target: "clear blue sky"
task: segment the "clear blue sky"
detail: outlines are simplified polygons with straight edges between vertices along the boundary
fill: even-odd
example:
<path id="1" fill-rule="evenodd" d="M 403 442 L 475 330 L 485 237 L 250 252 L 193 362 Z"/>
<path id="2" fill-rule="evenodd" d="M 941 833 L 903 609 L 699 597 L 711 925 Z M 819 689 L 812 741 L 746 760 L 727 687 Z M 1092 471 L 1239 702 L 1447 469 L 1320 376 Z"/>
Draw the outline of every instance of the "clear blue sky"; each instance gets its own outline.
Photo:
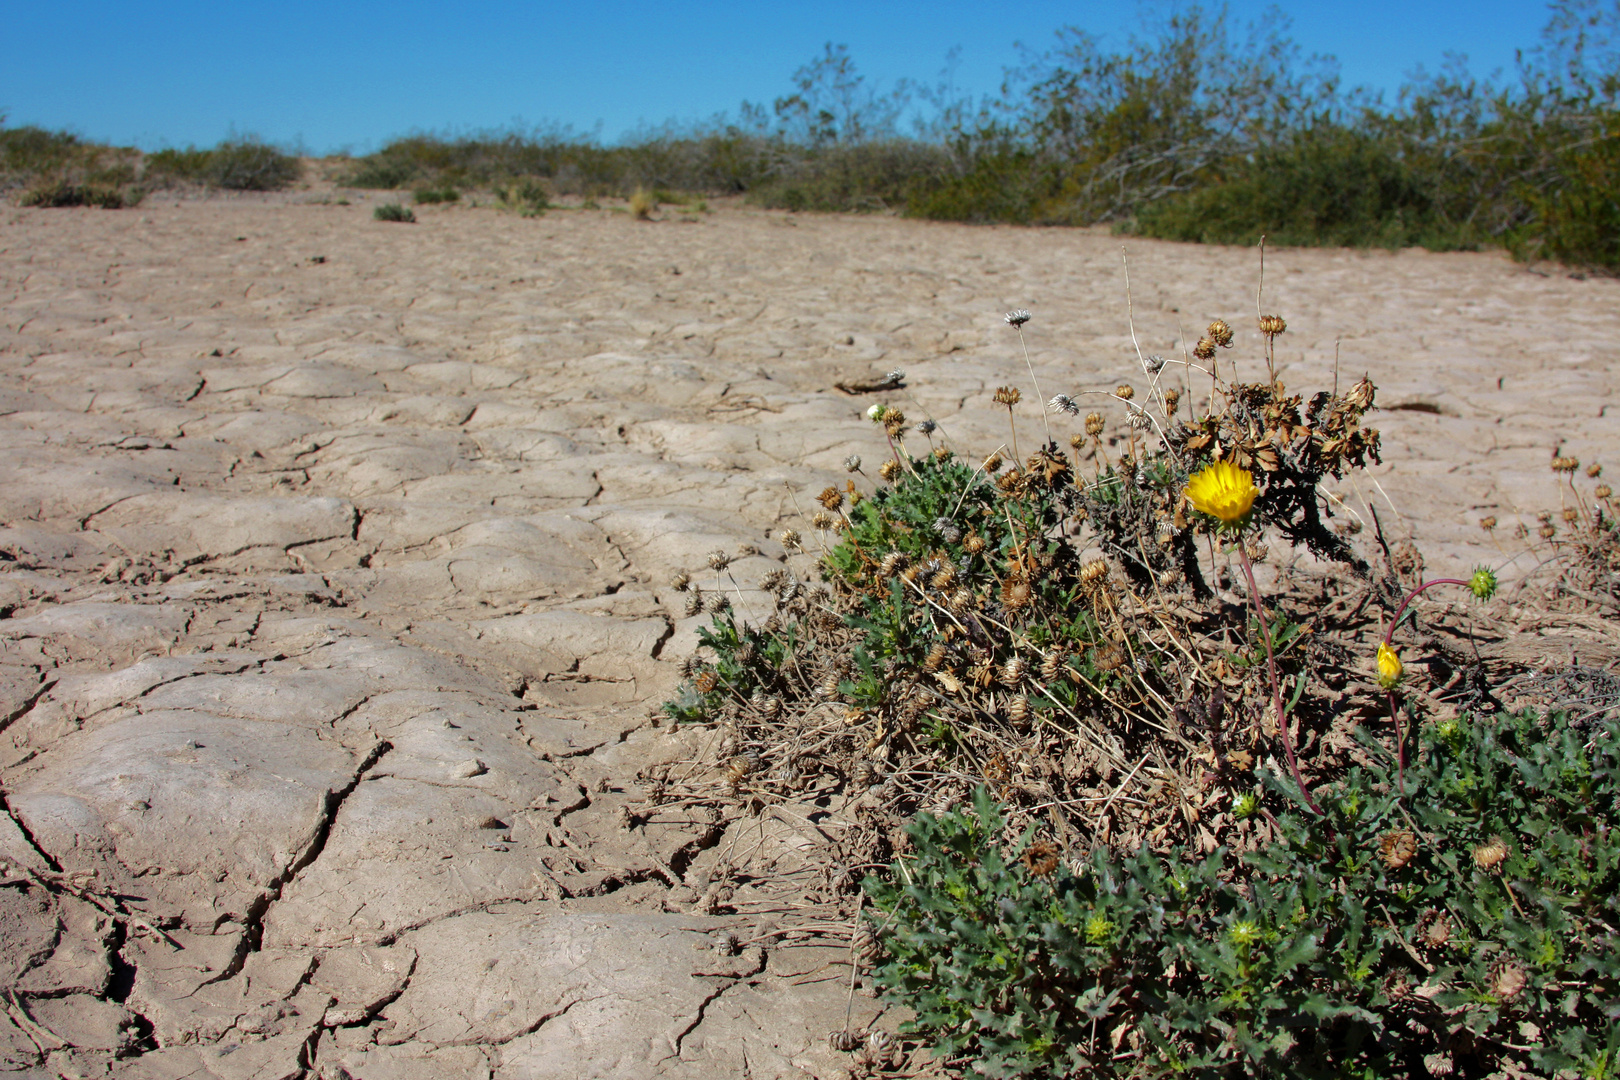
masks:
<path id="1" fill-rule="evenodd" d="M 249 134 L 318 152 L 365 152 L 410 131 L 460 132 L 550 122 L 612 141 L 640 125 L 734 114 L 742 99 L 765 103 L 789 91 L 792 71 L 820 53 L 825 42 L 844 43 L 867 81 L 936 80 L 952 47 L 961 47 L 954 82 L 973 93 L 994 91 L 1005 67 L 1018 61 L 1017 43 L 1044 48 L 1058 27 L 1071 24 L 1123 44 L 1144 10 L 1130 0 L 1002 0 L 996 3 L 822 0 L 650 4 L 441 2 L 315 3 L 304 0 L 31 3 L 13 0 L 5 8 L 0 103 L 10 126 L 31 123 L 143 149 L 213 143 L 231 134 Z M 1415 66 L 1438 67 L 1447 51 L 1466 54 L 1475 73 L 1511 67 L 1515 48 L 1534 45 L 1548 13 L 1538 0 L 1285 0 L 1277 6 L 1293 20 L 1293 36 L 1305 51 L 1336 55 L 1345 81 L 1393 91 Z M 1253 0 L 1232 0 L 1232 13 L 1243 23 L 1270 5 Z"/>

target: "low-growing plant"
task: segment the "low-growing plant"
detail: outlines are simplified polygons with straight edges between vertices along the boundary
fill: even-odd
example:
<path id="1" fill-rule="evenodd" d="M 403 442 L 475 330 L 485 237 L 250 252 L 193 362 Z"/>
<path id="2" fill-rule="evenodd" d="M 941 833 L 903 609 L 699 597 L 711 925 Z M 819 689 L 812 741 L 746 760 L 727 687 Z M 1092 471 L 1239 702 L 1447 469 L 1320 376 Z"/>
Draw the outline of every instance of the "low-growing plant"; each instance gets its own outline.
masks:
<path id="1" fill-rule="evenodd" d="M 22 206 L 51 208 L 58 207 L 90 206 L 108 209 L 136 206 L 145 194 L 140 189 L 116 184 L 88 182 L 82 184 L 56 179 L 38 183 L 24 190 L 18 197 L 18 204 Z"/>
<path id="2" fill-rule="evenodd" d="M 401 223 L 414 223 L 416 219 L 414 213 L 408 208 L 398 203 L 384 203 L 375 207 L 373 213 L 374 220 Z"/>
<path id="3" fill-rule="evenodd" d="M 543 215 L 550 206 L 548 192 L 544 186 L 532 180 L 512 181 L 496 190 L 502 207 L 519 212 L 523 217 L 538 217 Z"/>
<path id="4" fill-rule="evenodd" d="M 915 1010 L 914 1025 L 947 1057 L 984 1075 L 1404 1077 L 1548 1074 L 1610 1078 L 1620 1060 L 1620 793 L 1620 724 L 1577 730 L 1561 715 L 1476 715 L 1426 726 L 1406 779 L 1423 797 L 1401 799 L 1386 758 L 1320 790 L 1324 814 L 1291 811 L 1278 815 L 1275 840 L 1244 856 L 1116 855 L 1101 847 L 1069 863 L 1029 830 L 1009 843 L 1004 817 L 986 789 L 977 789 L 973 810 L 920 816 L 907 828 L 912 850 L 886 876 L 867 879 L 887 955 L 875 974 L 888 996 Z"/>
<path id="5" fill-rule="evenodd" d="M 459 201 L 461 196 L 459 191 L 453 187 L 445 187 L 441 188 L 418 188 L 413 193 L 413 201 L 419 205 L 450 203 Z"/>
<path id="6" fill-rule="evenodd" d="M 652 212 L 658 207 L 659 201 L 655 195 L 642 188 L 638 187 L 631 195 L 628 202 L 628 208 L 635 219 L 645 221 L 651 219 Z"/>
<path id="7" fill-rule="evenodd" d="M 236 139 L 222 142 L 212 149 L 161 150 L 147 155 L 145 163 L 146 176 L 154 182 L 188 181 L 228 190 L 255 191 L 281 190 L 296 182 L 302 174 L 302 166 L 297 158 L 257 139 Z"/>

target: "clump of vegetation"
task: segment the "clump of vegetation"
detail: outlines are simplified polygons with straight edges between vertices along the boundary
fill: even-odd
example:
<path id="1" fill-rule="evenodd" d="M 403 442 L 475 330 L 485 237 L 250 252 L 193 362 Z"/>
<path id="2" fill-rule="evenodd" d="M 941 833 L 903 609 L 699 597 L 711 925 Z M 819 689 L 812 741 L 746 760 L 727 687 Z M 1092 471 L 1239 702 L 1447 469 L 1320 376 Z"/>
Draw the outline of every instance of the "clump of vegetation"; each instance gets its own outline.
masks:
<path id="1" fill-rule="evenodd" d="M 413 201 L 419 205 L 439 204 L 456 202 L 460 200 L 460 193 L 455 187 L 445 187 L 441 188 L 417 188 L 413 193 Z"/>
<path id="2" fill-rule="evenodd" d="M 189 182 L 227 190 L 248 191 L 271 191 L 284 189 L 297 181 L 303 172 L 299 159 L 256 139 L 235 139 L 222 142 L 212 149 L 161 150 L 145 156 L 145 175 L 154 183 Z"/>
<path id="3" fill-rule="evenodd" d="M 18 205 L 44 207 L 92 206 L 110 209 L 138 205 L 145 192 L 137 180 L 139 153 L 131 149 L 102 146 L 84 142 L 72 134 L 48 131 L 35 127 L 6 128 L 0 115 L 0 191 L 15 190 Z"/>
<path id="4" fill-rule="evenodd" d="M 412 210 L 398 203 L 384 203 L 374 207 L 373 218 L 378 221 L 402 223 L 415 223 L 416 219 Z"/>
<path id="5" fill-rule="evenodd" d="M 549 195 L 544 185 L 531 180 L 521 180 L 508 183 L 500 187 L 497 192 L 500 203 L 505 208 L 516 211 L 523 217 L 541 217 L 550 207 Z"/>
<path id="6" fill-rule="evenodd" d="M 659 204 L 654 195 L 643 188 L 638 187 L 632 193 L 628 201 L 628 208 L 633 217 L 637 220 L 645 221 L 650 220 L 653 212 Z"/>

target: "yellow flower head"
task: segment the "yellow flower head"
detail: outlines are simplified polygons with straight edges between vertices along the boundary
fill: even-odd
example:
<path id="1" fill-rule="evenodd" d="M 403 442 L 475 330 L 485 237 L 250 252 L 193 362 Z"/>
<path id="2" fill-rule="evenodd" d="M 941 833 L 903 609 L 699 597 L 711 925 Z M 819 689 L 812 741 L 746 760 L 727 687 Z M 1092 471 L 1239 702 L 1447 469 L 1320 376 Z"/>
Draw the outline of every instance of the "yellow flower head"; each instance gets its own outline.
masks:
<path id="1" fill-rule="evenodd" d="M 1378 683 L 1385 690 L 1393 690 L 1400 682 L 1403 672 L 1403 665 L 1395 649 L 1387 644 L 1381 643 L 1377 651 Z"/>
<path id="2" fill-rule="evenodd" d="M 1224 528 L 1241 528 L 1247 521 L 1258 492 L 1250 472 L 1227 461 L 1215 461 L 1190 479 L 1186 489 L 1187 498 L 1196 510 L 1216 518 Z"/>

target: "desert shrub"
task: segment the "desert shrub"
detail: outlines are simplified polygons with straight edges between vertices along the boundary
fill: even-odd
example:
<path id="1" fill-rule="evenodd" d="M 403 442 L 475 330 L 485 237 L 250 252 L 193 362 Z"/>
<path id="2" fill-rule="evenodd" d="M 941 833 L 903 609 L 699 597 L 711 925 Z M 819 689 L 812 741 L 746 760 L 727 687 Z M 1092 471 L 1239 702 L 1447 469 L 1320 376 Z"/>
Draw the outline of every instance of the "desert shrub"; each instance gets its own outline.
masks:
<path id="1" fill-rule="evenodd" d="M 107 209 L 117 209 L 137 205 L 141 200 L 143 192 L 116 184 L 90 182 L 78 184 L 62 180 L 40 182 L 24 190 L 18 197 L 18 205 L 51 208 L 60 207 L 91 206 Z"/>
<path id="2" fill-rule="evenodd" d="M 628 207 L 633 217 L 639 220 L 649 220 L 652 213 L 659 204 L 655 196 L 639 186 L 631 195 L 628 201 Z"/>
<path id="3" fill-rule="evenodd" d="M 418 188 L 413 193 L 413 201 L 417 204 L 439 204 L 460 201 L 460 192 L 452 186 L 442 188 Z"/>
<path id="4" fill-rule="evenodd" d="M 161 150 L 146 156 L 146 176 L 157 182 L 185 181 L 229 190 L 270 191 L 283 189 L 300 179 L 302 168 L 298 159 L 272 146 L 253 139 L 225 140 L 212 149 Z"/>
<path id="5" fill-rule="evenodd" d="M 408 208 L 398 203 L 383 203 L 374 208 L 373 216 L 376 221 L 403 223 L 414 223 L 416 219 L 414 213 Z"/>
<path id="6" fill-rule="evenodd" d="M 538 217 L 543 215 L 550 206 L 549 196 L 544 186 L 532 180 L 520 180 L 510 182 L 499 188 L 497 193 L 502 206 L 516 211 L 525 217 Z"/>
<path id="7" fill-rule="evenodd" d="M 972 810 L 920 816 L 907 828 L 913 852 L 866 886 L 881 913 L 887 957 L 876 973 L 888 996 L 916 1010 L 915 1028 L 933 1038 L 939 1051 L 987 1075 L 1426 1076 L 1456 1068 L 1465 1076 L 1505 1069 L 1609 1077 L 1620 1058 L 1620 833 L 1620 724 L 1577 730 L 1561 715 L 1497 714 L 1428 725 L 1407 771 L 1405 800 L 1386 766 L 1357 769 L 1322 793 L 1323 815 L 1296 810 L 1280 814 L 1277 841 L 1241 857 L 1095 853 L 1071 865 L 1045 855 L 1029 833 L 1007 843 L 1004 818 L 983 787 Z"/>

